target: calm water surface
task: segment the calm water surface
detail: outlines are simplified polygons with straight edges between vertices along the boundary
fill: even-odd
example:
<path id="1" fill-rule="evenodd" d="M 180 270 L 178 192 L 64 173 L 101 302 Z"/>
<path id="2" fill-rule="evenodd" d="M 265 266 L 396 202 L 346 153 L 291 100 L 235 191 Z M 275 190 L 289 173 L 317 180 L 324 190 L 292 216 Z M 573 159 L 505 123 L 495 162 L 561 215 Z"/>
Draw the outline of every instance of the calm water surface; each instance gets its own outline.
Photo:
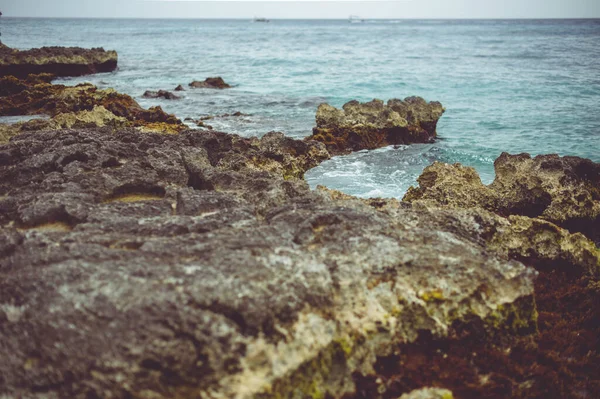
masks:
<path id="1" fill-rule="evenodd" d="M 372 21 L 362 24 L 350 24 L 346 21 L 273 21 L 267 24 L 240 20 L 91 20 L 2 18 L 2 40 L 9 46 L 23 49 L 50 45 L 96 47 L 118 50 L 119 68 L 118 72 L 63 80 L 66 85 L 89 81 L 103 88 L 110 87 L 133 96 L 144 106 L 158 105 L 181 118 L 242 112 L 251 116 L 218 118 L 209 122 L 216 128 L 245 136 L 258 135 L 274 130 L 299 138 L 311 134 L 317 105 L 325 101 L 337 107 L 352 99 L 362 100 L 400 98 L 415 95 L 442 102 L 447 111 L 438 125 L 440 140 L 434 144 L 366 151 L 333 159 L 308 172 L 306 177 L 311 185 L 321 184 L 359 196 L 401 197 L 425 166 L 436 160 L 452 163 L 457 162 L 475 167 L 487 183 L 493 179 L 493 160 L 502 152 L 556 153 L 581 156 L 600 162 L 600 20 L 500 21 L 424 21 L 416 20 Z M 221 76 L 236 87 L 225 91 L 187 90 L 179 101 L 149 100 L 141 97 L 145 90 L 169 89 L 209 76 Z"/>

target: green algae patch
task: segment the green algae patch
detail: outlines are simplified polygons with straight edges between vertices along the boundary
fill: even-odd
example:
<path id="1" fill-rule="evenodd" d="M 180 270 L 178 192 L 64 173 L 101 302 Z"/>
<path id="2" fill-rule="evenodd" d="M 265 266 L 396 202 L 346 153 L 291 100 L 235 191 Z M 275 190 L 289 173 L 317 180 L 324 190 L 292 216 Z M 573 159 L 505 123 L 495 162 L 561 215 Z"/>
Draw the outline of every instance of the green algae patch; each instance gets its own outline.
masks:
<path id="1" fill-rule="evenodd" d="M 533 296 L 529 297 L 521 298 L 514 302 L 509 304 L 499 305 L 496 310 L 492 311 L 484 320 L 484 324 L 493 330 L 498 332 L 502 331 L 513 334 L 524 335 L 538 332 L 538 313 L 536 307 L 535 300 Z"/>
<path id="2" fill-rule="evenodd" d="M 338 396 L 344 389 L 344 380 L 345 376 L 350 374 L 347 365 L 347 354 L 348 346 L 344 347 L 338 342 L 333 342 L 314 359 L 303 364 L 288 377 L 280 379 L 272 385 L 268 391 L 256 395 L 256 399 L 284 399 L 294 397 L 298 397 L 316 399 L 325 399 L 329 394 Z"/>

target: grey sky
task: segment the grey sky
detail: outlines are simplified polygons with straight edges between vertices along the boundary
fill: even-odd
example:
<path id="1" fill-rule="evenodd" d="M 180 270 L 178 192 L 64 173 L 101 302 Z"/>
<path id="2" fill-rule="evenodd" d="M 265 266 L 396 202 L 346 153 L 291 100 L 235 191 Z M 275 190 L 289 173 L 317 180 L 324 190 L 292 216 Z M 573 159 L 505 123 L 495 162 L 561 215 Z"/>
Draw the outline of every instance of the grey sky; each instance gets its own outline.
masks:
<path id="1" fill-rule="evenodd" d="M 263 16 L 271 18 L 347 18 L 351 13 L 365 18 L 600 18 L 600 0 L 408 0 L 386 1 L 203 1 L 161 1 L 127 0 L 0 0 L 0 10 L 7 16 L 36 17 L 112 17 L 135 18 L 250 18 L 254 16 Z"/>

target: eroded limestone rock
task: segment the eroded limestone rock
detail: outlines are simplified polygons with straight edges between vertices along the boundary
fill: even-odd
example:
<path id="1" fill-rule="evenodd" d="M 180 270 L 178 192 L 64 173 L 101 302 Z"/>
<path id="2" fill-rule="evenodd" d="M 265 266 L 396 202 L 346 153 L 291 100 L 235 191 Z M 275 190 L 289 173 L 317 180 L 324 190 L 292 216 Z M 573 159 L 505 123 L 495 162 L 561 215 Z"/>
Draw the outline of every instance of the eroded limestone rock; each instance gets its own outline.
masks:
<path id="1" fill-rule="evenodd" d="M 476 219 L 465 217 L 448 226 L 444 212 L 421 212 L 401 205 L 383 212 L 357 199 L 333 199 L 321 192 L 311 192 L 300 173 L 329 156 L 321 143 L 294 141 L 274 132 L 261 139 L 246 139 L 224 133 L 188 131 L 175 135 L 142 134 L 133 130 L 85 129 L 20 134 L 0 148 L 0 348 L 6 350 L 0 365 L 0 394 L 29 397 L 142 397 L 165 398 L 216 397 L 230 398 L 339 397 L 356 389 L 352 373 L 369 374 L 378 357 L 392 353 L 399 343 L 411 343 L 424 332 L 443 338 L 456 321 L 478 320 L 491 332 L 502 334 L 527 334 L 537 329 L 533 292 L 534 271 L 520 263 L 488 252 L 482 242 L 466 233 L 480 228 Z"/>
<path id="2" fill-rule="evenodd" d="M 483 185 L 474 169 L 457 164 L 449 165 L 436 162 L 427 168 L 419 178 L 419 187 L 409 189 L 403 200 L 407 202 L 422 201 L 432 201 L 444 206 L 459 207 L 470 207 L 479 206 L 504 216 L 519 215 L 543 219 L 574 232 L 581 232 L 596 243 L 600 242 L 600 165 L 589 160 L 576 157 L 560 157 L 556 155 L 541 155 L 533 158 L 527 154 L 513 155 L 503 153 L 495 162 L 496 179 L 488 186 Z"/>
<path id="3" fill-rule="evenodd" d="M 410 97 L 403 100 L 392 99 L 385 104 L 380 99 L 365 103 L 354 101 L 346 103 L 341 110 L 326 104 L 321 104 L 317 110 L 316 119 L 316 126 L 313 130 L 313 135 L 307 139 L 320 141 L 326 144 L 329 151 L 334 155 L 347 153 L 364 149 L 373 149 L 390 145 L 431 142 L 435 139 L 437 122 L 444 112 L 442 105 L 438 102 L 432 102 L 428 103 L 420 97 Z"/>
<path id="4" fill-rule="evenodd" d="M 0 90 L 8 94 L 0 97 L 0 115 L 32 115 L 45 114 L 58 119 L 55 123 L 46 127 L 51 129 L 57 126 L 69 126 L 62 122 L 66 119 L 76 120 L 83 118 L 89 121 L 93 119 L 88 116 L 80 116 L 86 113 L 98 114 L 98 109 L 106 110 L 104 118 L 110 117 L 114 120 L 126 119 L 129 123 L 124 125 L 137 127 L 146 131 L 160 131 L 170 133 L 176 133 L 186 128 L 184 124 L 173 115 L 167 114 L 160 107 L 142 108 L 134 99 L 127 95 L 121 94 L 112 89 L 100 90 L 90 84 L 82 84 L 72 87 L 61 85 L 55 85 L 44 82 L 46 75 L 42 75 L 24 80 L 16 80 L 11 77 L 0 80 Z M 65 117 L 56 117 L 61 114 L 70 115 Z M 98 123 L 98 127 L 105 126 Z M 115 115 L 112 118 L 108 113 Z"/>

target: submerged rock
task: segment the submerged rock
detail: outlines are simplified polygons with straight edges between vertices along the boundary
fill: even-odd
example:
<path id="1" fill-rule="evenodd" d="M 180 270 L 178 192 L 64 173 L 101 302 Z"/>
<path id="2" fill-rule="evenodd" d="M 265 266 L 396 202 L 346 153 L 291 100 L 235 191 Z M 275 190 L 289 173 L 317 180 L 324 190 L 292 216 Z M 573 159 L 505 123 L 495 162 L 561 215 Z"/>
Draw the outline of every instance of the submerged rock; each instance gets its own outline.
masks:
<path id="1" fill-rule="evenodd" d="M 202 81 L 194 81 L 189 84 L 190 87 L 195 88 L 205 88 L 220 89 L 231 88 L 231 86 L 224 81 L 221 77 L 210 77 Z"/>
<path id="2" fill-rule="evenodd" d="M 155 91 L 151 91 L 147 90 L 143 95 L 143 97 L 148 98 L 162 98 L 170 100 L 175 100 L 180 99 L 180 97 L 168 91 L 163 90 Z"/>
<path id="3" fill-rule="evenodd" d="M 118 58 L 116 51 L 106 51 L 102 48 L 86 49 L 75 47 L 46 47 L 22 51 L 10 48 L 0 43 L 0 76 L 14 76 L 18 78 L 24 78 L 31 74 L 49 73 L 58 76 L 77 76 L 113 71 L 117 68 Z"/>
<path id="4" fill-rule="evenodd" d="M 6 396 L 87 397 L 216 397 L 239 398 L 326 397 L 339 398 L 356 390 L 355 375 L 370 375 L 378 358 L 393 354 L 398 345 L 412 343 L 424 334 L 445 338 L 456 323 L 477 324 L 494 336 L 529 334 L 537 329 L 533 290 L 534 271 L 520 263 L 487 251 L 482 241 L 469 235 L 480 228 L 477 220 L 468 216 L 447 224 L 448 212 L 390 205 L 383 211 L 355 198 L 333 197 L 326 192 L 310 190 L 301 175 L 329 156 L 322 143 L 294 140 L 277 133 L 251 139 L 215 132 L 185 131 L 178 135 L 143 134 L 133 130 L 83 129 L 19 134 L 0 150 L 0 343 L 5 353 L 0 366 L 0 393 Z"/>
<path id="5" fill-rule="evenodd" d="M 395 99 L 389 100 L 386 105 L 380 99 L 365 103 L 354 101 L 346 103 L 341 110 L 326 104 L 321 104 L 318 108 L 316 116 L 316 126 L 313 130 L 313 134 L 307 139 L 320 141 L 326 144 L 327 148 L 333 155 L 344 154 L 364 149 L 373 149 L 390 145 L 432 142 L 435 138 L 437 122 L 444 112 L 442 105 L 438 102 L 432 102 L 428 103 L 420 97 L 408 97 L 404 101 Z"/>
<path id="6" fill-rule="evenodd" d="M 459 164 L 450 165 L 437 162 L 426 168 L 418 180 L 419 188 L 411 187 L 403 199 L 407 202 L 426 200 L 453 207 L 481 207 L 504 216 L 519 215 L 538 218 L 551 222 L 572 232 L 581 232 L 596 243 L 600 243 L 600 165 L 589 160 L 576 157 L 560 157 L 556 155 L 542 155 L 532 158 L 529 154 L 511 155 L 504 153 L 494 162 L 496 177 L 492 184 L 484 186 L 473 168 L 463 166 Z"/>

